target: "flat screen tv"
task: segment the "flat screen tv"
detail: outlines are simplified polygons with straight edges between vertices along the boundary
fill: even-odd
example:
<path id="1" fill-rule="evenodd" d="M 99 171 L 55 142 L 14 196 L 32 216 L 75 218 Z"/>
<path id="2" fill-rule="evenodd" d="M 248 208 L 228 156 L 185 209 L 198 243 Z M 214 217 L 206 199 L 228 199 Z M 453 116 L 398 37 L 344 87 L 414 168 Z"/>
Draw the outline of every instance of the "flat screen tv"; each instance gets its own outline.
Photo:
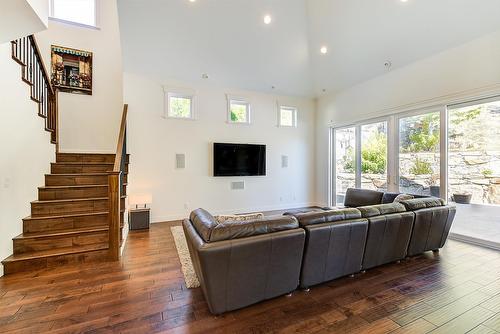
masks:
<path id="1" fill-rule="evenodd" d="M 214 176 L 261 176 L 266 175 L 266 145 L 237 144 L 223 143 L 214 143 Z"/>

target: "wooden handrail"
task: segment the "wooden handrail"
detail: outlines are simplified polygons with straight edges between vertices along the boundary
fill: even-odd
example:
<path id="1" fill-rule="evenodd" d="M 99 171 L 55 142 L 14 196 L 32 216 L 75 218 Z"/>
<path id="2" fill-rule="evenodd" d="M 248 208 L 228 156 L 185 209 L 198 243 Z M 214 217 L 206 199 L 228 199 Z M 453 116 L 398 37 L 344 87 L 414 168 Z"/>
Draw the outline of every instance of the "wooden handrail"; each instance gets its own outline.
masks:
<path id="1" fill-rule="evenodd" d="M 45 78 L 47 78 L 47 84 L 51 92 L 54 93 L 54 89 L 51 82 L 49 73 L 46 68 L 44 61 L 43 63 L 43 58 L 41 57 L 41 53 L 34 35 L 30 35 L 29 38 L 30 39 L 32 43 L 34 48 L 35 54 L 41 65 L 41 69 Z"/>
<path id="2" fill-rule="evenodd" d="M 113 170 L 108 173 L 108 191 L 109 213 L 109 258 L 114 261 L 116 261 L 120 258 L 121 224 L 121 218 L 123 213 L 121 201 L 122 197 L 121 195 L 123 187 L 123 176 L 125 171 L 126 161 L 126 124 L 128 108 L 128 104 L 125 104 L 123 110 L 115 159 Z"/>
<path id="3" fill-rule="evenodd" d="M 119 134 L 117 147 L 113 171 L 116 172 L 120 171 L 120 168 L 122 160 L 123 147 L 125 143 L 126 120 L 127 118 L 128 108 L 128 104 L 124 104 L 121 122 L 120 130 Z"/>
<path id="4" fill-rule="evenodd" d="M 51 133 L 51 142 L 55 144 L 58 151 L 58 108 L 57 91 L 52 84 L 49 73 L 46 68 L 34 35 L 29 36 L 20 38 L 11 42 L 12 46 L 12 59 L 22 66 L 22 80 L 30 86 L 31 94 L 31 99 L 38 104 L 38 115 L 45 119 L 45 130 Z"/>

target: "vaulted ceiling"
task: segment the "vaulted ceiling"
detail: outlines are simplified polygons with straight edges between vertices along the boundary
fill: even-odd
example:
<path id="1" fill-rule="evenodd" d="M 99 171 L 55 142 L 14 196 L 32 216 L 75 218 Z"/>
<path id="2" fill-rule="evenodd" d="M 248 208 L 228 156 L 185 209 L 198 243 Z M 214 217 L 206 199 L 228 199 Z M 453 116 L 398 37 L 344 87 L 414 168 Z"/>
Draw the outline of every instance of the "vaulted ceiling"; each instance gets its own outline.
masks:
<path id="1" fill-rule="evenodd" d="M 228 87 L 303 96 L 317 96 L 324 93 L 336 92 L 387 72 L 384 62 L 392 62 L 391 70 L 398 68 L 500 29 L 500 0 L 346 0 L 118 0 L 125 71 L 148 74 L 161 80 L 170 79 L 195 83 L 208 80 L 213 84 Z M 263 20 L 265 15 L 271 15 L 272 22 L 266 25 Z M 322 45 L 328 48 L 327 55 L 320 52 Z M 202 74 L 208 74 L 209 79 L 203 79 Z"/>

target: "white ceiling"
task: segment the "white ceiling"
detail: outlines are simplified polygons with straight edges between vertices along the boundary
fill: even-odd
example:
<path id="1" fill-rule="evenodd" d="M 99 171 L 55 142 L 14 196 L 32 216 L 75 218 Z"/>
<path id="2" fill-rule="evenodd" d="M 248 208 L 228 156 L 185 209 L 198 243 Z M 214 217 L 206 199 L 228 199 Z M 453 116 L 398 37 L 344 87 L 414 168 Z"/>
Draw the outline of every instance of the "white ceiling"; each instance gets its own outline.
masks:
<path id="1" fill-rule="evenodd" d="M 192 82 L 202 81 L 202 73 L 208 73 L 211 83 L 222 86 L 268 92 L 272 91 L 290 95 L 319 96 L 324 88 L 328 93 L 338 91 L 386 72 L 384 61 L 392 61 L 392 70 L 500 29 L 500 0 L 409 0 L 404 3 L 399 0 L 197 0 L 193 3 L 187 0 L 118 0 L 125 71 L 144 73 L 158 78 Z M 273 19 L 271 25 L 265 25 L 262 18 L 269 13 Z M 319 50 L 322 45 L 328 46 L 328 55 L 321 55 Z"/>

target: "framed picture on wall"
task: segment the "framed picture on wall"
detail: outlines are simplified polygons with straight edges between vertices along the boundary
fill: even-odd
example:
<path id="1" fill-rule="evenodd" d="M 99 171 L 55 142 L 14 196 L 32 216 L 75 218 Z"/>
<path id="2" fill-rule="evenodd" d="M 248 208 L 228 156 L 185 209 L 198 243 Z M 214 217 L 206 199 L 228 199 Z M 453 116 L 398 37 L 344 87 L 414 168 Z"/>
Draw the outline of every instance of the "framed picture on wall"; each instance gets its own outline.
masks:
<path id="1" fill-rule="evenodd" d="M 92 52 L 52 45 L 51 50 L 51 75 L 52 84 L 61 91 L 65 92 L 92 95 L 92 64 L 93 56 Z"/>

